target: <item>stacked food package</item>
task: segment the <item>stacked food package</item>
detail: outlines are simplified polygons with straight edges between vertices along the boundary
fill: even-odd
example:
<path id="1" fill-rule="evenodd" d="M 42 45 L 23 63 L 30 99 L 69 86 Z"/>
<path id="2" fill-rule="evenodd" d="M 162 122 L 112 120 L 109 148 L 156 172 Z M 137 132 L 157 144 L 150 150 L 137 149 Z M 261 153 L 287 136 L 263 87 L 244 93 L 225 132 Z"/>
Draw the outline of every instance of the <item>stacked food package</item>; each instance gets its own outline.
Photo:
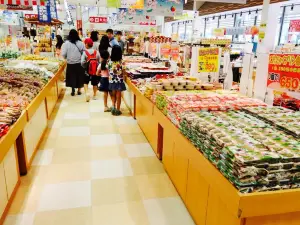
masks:
<path id="1" fill-rule="evenodd" d="M 183 113 L 180 125 L 181 132 L 217 167 L 222 173 L 226 177 L 242 192 L 264 191 L 297 188 L 299 187 L 300 169 L 300 142 L 292 136 L 274 128 L 273 126 L 243 111 L 230 111 L 226 112 L 215 112 Z"/>
<path id="2" fill-rule="evenodd" d="M 19 62 L 19 60 L 12 60 L 6 63 L 0 69 L 0 134 L 0 138 L 5 135 L 8 131 L 9 127 L 18 119 L 22 111 L 40 92 L 47 83 L 53 74 L 47 70 L 39 67 L 37 65 L 33 65 L 29 63 Z M 48 62 L 43 58 L 44 63 Z M 42 59 L 39 56 L 38 59 Z"/>
<path id="3" fill-rule="evenodd" d="M 300 138 L 300 113 L 299 111 L 295 111 L 280 107 L 249 107 L 244 109 L 246 111 L 259 118 L 263 120 L 292 135 L 297 138 Z"/>

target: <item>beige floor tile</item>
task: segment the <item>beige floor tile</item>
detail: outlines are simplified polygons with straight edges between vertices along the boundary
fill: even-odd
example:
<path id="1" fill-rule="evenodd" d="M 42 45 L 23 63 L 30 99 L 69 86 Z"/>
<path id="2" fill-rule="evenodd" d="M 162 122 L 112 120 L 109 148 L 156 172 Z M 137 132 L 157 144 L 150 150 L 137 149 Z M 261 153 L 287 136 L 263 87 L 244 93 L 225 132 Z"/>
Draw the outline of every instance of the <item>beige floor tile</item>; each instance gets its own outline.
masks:
<path id="1" fill-rule="evenodd" d="M 130 161 L 132 169 L 135 175 L 152 174 L 166 173 L 165 172 L 162 163 L 158 160 L 156 156 L 152 156 L 150 157 L 131 158 L 130 157 Z"/>
<path id="2" fill-rule="evenodd" d="M 81 207 L 83 208 L 79 208 L 60 210 L 50 211 L 40 212 L 36 213 L 35 218 L 33 225 L 90 225 L 91 223 L 91 208 L 89 207 Z"/>
<path id="3" fill-rule="evenodd" d="M 142 133 L 142 131 L 138 125 L 119 125 L 118 128 L 118 132 L 121 134 L 138 134 Z"/>
<path id="4" fill-rule="evenodd" d="M 44 134 L 44 139 L 53 138 L 57 138 L 59 133 L 59 130 L 61 129 L 57 128 L 46 128 L 45 135 Z"/>
<path id="5" fill-rule="evenodd" d="M 51 149 L 55 148 L 56 144 L 56 138 L 52 138 L 48 137 L 50 138 L 43 138 L 41 142 L 40 143 L 38 148 L 41 149 Z"/>
<path id="6" fill-rule="evenodd" d="M 48 123 L 48 128 L 60 128 L 62 125 L 63 124 L 63 120 L 49 120 Z"/>
<path id="7" fill-rule="evenodd" d="M 139 190 L 143 199 L 160 198 L 177 196 L 178 195 L 175 188 L 166 173 L 162 174 L 158 174 L 146 175 L 135 176 L 136 181 L 139 188 Z"/>
<path id="8" fill-rule="evenodd" d="M 114 146 L 101 147 L 97 147 L 91 148 L 91 160 L 102 160 L 120 158 L 125 158 L 127 157 L 126 153 L 122 147 L 120 146 L 122 145 L 112 145 Z"/>
<path id="9" fill-rule="evenodd" d="M 89 120 L 87 119 L 72 119 L 68 120 L 63 120 L 62 125 L 60 126 L 65 127 L 72 127 L 76 126 L 74 127 L 83 126 L 89 126 Z"/>
<path id="10" fill-rule="evenodd" d="M 126 202 L 114 204 L 98 206 L 94 206 L 92 209 L 93 221 L 93 225 L 149 225 L 149 224 L 146 212 L 142 202 L 141 201 L 137 201 L 135 202 Z"/>
<path id="11" fill-rule="evenodd" d="M 90 180 L 91 178 L 91 173 L 90 164 L 88 163 L 72 163 L 68 164 L 53 164 L 48 166 L 48 169 L 45 181 L 46 184 L 50 184 L 63 182 L 78 181 Z"/>
<path id="12" fill-rule="evenodd" d="M 45 182 L 45 178 L 47 173 L 48 167 L 49 166 L 31 166 L 28 172 L 25 176 L 21 176 L 21 185 L 24 186 L 41 185 L 43 185 Z"/>
<path id="13" fill-rule="evenodd" d="M 104 118 L 111 118 L 112 116 L 110 112 L 90 112 L 90 117 L 91 119 Z"/>
<path id="14" fill-rule="evenodd" d="M 98 126 L 91 126 L 90 129 L 91 135 L 110 134 L 113 134 L 118 133 L 116 126 L 112 125 L 100 125 Z"/>
<path id="15" fill-rule="evenodd" d="M 126 177 L 122 178 L 102 179 L 96 180 L 92 180 L 92 205 L 95 206 L 100 205 L 113 204 L 122 202 L 135 201 L 140 201 L 141 197 L 135 180 L 133 177 Z"/>
<path id="16" fill-rule="evenodd" d="M 55 147 L 58 148 L 85 148 L 90 147 L 90 137 L 58 137 L 55 141 Z"/>
<path id="17" fill-rule="evenodd" d="M 114 126 L 113 120 L 110 118 L 104 118 L 98 117 L 100 118 L 91 118 L 89 121 L 89 126 Z"/>
<path id="18" fill-rule="evenodd" d="M 8 214 L 13 215 L 23 213 L 33 213 L 37 211 L 38 206 L 40 197 L 44 186 L 42 185 L 24 186 L 22 185 L 19 187 L 13 202 L 9 210 Z"/>
<path id="19" fill-rule="evenodd" d="M 72 163 L 89 162 L 91 159 L 91 149 L 87 147 L 85 148 L 59 148 L 55 150 L 52 160 L 52 164 L 67 164 Z"/>
<path id="20" fill-rule="evenodd" d="M 5 220 L 4 225 L 33 225 L 34 217 L 35 217 L 35 213 L 21 213 L 23 214 L 9 215 L 7 216 Z"/>
<path id="21" fill-rule="evenodd" d="M 139 134 L 121 134 L 122 139 L 124 144 L 133 144 L 144 143 L 148 143 L 148 142 L 145 136 L 143 136 L 145 135 L 141 133 Z"/>

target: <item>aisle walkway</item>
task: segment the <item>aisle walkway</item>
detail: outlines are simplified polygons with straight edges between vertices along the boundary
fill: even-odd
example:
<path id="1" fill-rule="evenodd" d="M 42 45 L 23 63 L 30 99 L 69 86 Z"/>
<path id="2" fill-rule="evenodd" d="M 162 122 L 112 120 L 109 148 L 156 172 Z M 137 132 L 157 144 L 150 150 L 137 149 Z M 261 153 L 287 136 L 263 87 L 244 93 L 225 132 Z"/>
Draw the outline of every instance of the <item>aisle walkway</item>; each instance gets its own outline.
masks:
<path id="1" fill-rule="evenodd" d="M 190 225 L 194 224 L 170 180 L 165 172 L 161 163 L 156 157 L 136 122 L 127 111 L 123 116 L 114 117 L 109 113 L 104 113 L 101 99 L 86 103 L 83 96 L 70 97 L 68 92 L 64 98 L 60 100 L 53 114 L 44 138 L 28 175 L 22 178 L 20 187 L 4 225 Z"/>

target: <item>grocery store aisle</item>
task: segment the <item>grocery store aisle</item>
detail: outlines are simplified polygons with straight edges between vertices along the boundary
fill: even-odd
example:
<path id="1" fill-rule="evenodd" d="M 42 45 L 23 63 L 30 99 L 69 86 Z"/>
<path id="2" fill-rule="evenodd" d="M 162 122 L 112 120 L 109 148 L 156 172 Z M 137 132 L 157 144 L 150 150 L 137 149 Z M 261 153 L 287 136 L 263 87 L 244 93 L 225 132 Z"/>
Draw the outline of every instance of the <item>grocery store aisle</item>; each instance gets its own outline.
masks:
<path id="1" fill-rule="evenodd" d="M 71 97 L 68 93 L 60 100 L 54 112 L 28 175 L 21 178 L 21 184 L 4 225 L 184 225 L 194 225 L 190 216 L 163 168 L 161 162 L 157 159 L 135 120 L 125 111 L 124 116 L 114 117 L 109 113 L 103 113 L 102 99 L 93 100 L 89 103 L 84 102 L 84 96 Z"/>

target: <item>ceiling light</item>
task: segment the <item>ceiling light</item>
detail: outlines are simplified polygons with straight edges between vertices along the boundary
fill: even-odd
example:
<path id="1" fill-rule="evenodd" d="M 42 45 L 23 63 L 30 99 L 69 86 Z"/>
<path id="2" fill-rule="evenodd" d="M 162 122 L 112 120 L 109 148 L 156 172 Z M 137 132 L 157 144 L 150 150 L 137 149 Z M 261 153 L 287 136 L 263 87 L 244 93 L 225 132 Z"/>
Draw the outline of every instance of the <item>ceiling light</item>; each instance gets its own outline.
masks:
<path id="1" fill-rule="evenodd" d="M 294 7 L 294 5 L 291 6 L 291 11 L 293 11 Z"/>
<path id="2" fill-rule="evenodd" d="M 226 20 L 226 13 L 224 17 L 225 17 Z"/>
<path id="3" fill-rule="evenodd" d="M 251 15 L 251 11 L 249 9 L 249 15 Z"/>
<path id="4" fill-rule="evenodd" d="M 234 14 L 232 14 L 232 17 L 234 17 Z"/>
<path id="5" fill-rule="evenodd" d="M 215 18 L 215 16 L 213 16 L 213 21 Z"/>

